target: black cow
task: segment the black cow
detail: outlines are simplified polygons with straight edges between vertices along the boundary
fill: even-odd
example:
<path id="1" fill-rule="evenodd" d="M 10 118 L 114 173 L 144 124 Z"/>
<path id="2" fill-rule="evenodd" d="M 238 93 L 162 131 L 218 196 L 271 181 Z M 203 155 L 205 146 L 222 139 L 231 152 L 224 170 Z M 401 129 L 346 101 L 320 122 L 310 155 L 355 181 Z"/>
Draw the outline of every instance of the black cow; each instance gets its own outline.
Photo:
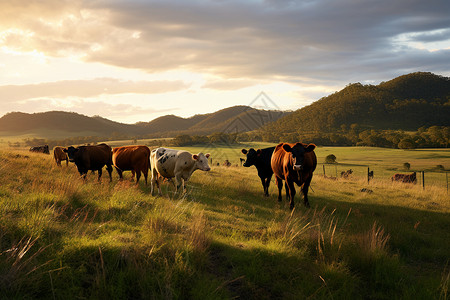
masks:
<path id="1" fill-rule="evenodd" d="M 35 152 L 47 154 L 50 154 L 49 150 L 49 146 L 47 145 L 44 145 L 40 146 L 30 147 L 29 151 L 31 152 Z"/>
<path id="2" fill-rule="evenodd" d="M 258 174 L 261 180 L 263 187 L 265 197 L 269 196 L 268 192 L 270 183 L 273 173 L 271 165 L 271 160 L 272 154 L 275 148 L 276 147 L 271 147 L 267 148 L 254 150 L 256 149 L 251 148 L 247 151 L 246 149 L 242 149 L 242 154 L 246 155 L 246 159 L 243 165 L 245 167 L 249 167 L 253 165 L 257 168 Z"/>
<path id="3" fill-rule="evenodd" d="M 102 174 L 102 169 L 105 165 L 110 177 L 110 181 L 112 181 L 112 151 L 111 147 L 105 144 L 101 144 L 93 146 L 80 146 L 76 148 L 71 146 L 64 150 L 67 154 L 70 162 L 74 162 L 81 176 L 85 179 L 88 171 L 91 170 L 93 171 L 98 170 L 98 180 L 100 181 Z"/>

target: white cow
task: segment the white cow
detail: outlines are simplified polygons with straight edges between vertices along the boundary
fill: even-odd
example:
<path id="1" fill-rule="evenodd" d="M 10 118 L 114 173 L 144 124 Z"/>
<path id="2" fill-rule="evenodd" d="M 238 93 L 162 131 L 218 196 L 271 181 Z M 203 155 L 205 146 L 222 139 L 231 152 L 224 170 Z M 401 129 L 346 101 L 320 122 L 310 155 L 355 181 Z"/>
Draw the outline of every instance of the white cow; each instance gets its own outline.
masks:
<path id="1" fill-rule="evenodd" d="M 205 171 L 211 171 L 208 162 L 209 154 L 205 154 L 201 153 L 194 155 L 186 151 L 163 148 L 163 147 L 152 150 L 150 158 L 152 172 L 151 187 L 151 192 L 153 196 L 154 186 L 156 182 L 160 196 L 162 194 L 159 182 L 159 178 L 160 176 L 168 179 L 175 178 L 175 183 L 177 191 L 182 184 L 184 192 L 185 188 L 184 182 L 188 181 L 194 171 L 198 169 Z"/>

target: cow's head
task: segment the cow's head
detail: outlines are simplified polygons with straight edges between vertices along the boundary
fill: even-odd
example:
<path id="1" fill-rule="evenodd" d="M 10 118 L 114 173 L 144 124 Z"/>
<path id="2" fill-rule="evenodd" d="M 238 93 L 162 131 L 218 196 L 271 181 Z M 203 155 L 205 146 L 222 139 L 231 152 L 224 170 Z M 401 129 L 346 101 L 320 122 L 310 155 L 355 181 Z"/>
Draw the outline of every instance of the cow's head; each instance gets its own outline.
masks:
<path id="1" fill-rule="evenodd" d="M 210 171 L 211 167 L 210 169 L 208 162 L 208 157 L 209 159 L 210 155 L 209 153 L 205 155 L 203 153 L 199 153 L 197 156 L 196 154 L 192 155 L 192 157 L 195 161 L 195 165 L 196 169 L 199 169 L 203 171 Z"/>
<path id="2" fill-rule="evenodd" d="M 256 164 L 256 163 L 258 159 L 261 154 L 261 150 L 260 149 L 256 150 L 252 148 L 251 148 L 247 151 L 246 149 L 242 149 L 241 151 L 245 156 L 246 154 L 246 160 L 243 165 L 245 167 L 249 167 Z"/>
<path id="3" fill-rule="evenodd" d="M 70 162 L 74 162 L 75 160 L 75 156 L 76 154 L 79 150 L 79 148 L 75 148 L 72 146 L 69 147 L 62 150 L 67 154 L 67 155 Z"/>
<path id="4" fill-rule="evenodd" d="M 287 152 L 291 154 L 291 159 L 293 166 L 294 171 L 299 171 L 303 169 L 305 152 L 306 153 L 311 152 L 315 149 L 316 145 L 312 144 L 307 145 L 306 147 L 301 143 L 297 143 L 292 147 L 288 144 L 283 144 L 283 149 Z"/>

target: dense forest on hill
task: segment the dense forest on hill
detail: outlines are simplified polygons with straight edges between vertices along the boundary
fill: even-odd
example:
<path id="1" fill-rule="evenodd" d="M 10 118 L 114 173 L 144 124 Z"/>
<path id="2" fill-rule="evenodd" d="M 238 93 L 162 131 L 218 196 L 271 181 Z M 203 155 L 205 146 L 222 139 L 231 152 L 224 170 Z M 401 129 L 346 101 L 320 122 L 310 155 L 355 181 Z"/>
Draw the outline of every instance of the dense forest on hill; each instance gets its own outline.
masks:
<path id="1" fill-rule="evenodd" d="M 282 133 L 323 132 L 333 132 L 340 130 L 343 126 L 348 127 L 355 124 L 364 129 L 391 130 L 401 130 L 414 131 L 421 127 L 440 126 L 450 126 L 450 79 L 430 73 L 419 72 L 402 76 L 375 86 L 358 83 L 351 84 L 340 91 L 323 98 L 306 107 L 299 109 L 291 114 L 263 127 L 262 131 L 274 131 Z"/>
<path id="2" fill-rule="evenodd" d="M 276 142 L 281 141 L 310 141 L 322 145 L 362 145 L 401 148 L 432 147 L 448 147 L 450 138 L 450 79 L 430 73 L 418 72 L 399 77 L 387 82 L 383 82 L 378 85 L 363 85 L 359 83 L 351 84 L 342 90 L 321 99 L 306 107 L 300 109 L 250 134 L 252 139 Z"/>

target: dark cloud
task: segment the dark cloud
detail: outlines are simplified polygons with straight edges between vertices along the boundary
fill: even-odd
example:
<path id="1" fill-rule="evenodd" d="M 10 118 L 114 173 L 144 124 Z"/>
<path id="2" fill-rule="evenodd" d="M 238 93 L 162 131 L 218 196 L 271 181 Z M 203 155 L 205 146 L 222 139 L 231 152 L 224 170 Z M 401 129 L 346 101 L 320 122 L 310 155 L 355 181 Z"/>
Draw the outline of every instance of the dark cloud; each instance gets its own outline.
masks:
<path id="1" fill-rule="evenodd" d="M 82 54 L 86 61 L 144 70 L 148 72 L 158 72 L 176 69 L 210 73 L 226 79 L 276 80 L 296 82 L 315 82 L 331 84 L 356 80 L 386 80 L 406 70 L 441 72 L 448 76 L 450 67 L 447 50 L 430 51 L 414 48 L 411 42 L 429 43 L 449 40 L 450 16 L 450 1 L 434 0 L 427 1 L 419 0 L 341 0 L 277 1 L 273 0 L 249 1 L 131 1 L 75 1 L 71 7 L 67 1 L 58 11 L 49 15 L 50 23 L 36 18 L 26 18 L 26 11 L 22 10 L 19 16 L 20 26 L 36 33 L 25 37 L 22 32 L 11 32 L 3 37 L 3 44 L 23 50 L 37 49 L 56 56 L 62 56 L 74 53 Z M 9 18 L 10 25 L 15 22 Z"/>

